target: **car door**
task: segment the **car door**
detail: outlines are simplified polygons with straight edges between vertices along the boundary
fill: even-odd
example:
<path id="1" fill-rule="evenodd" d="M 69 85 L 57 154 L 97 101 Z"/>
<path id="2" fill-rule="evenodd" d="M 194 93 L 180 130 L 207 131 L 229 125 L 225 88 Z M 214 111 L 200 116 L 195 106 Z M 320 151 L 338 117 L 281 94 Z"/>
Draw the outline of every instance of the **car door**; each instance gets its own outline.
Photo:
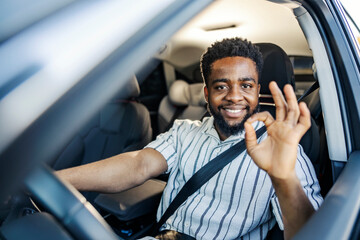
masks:
<path id="1" fill-rule="evenodd" d="M 334 184 L 321 207 L 300 232 L 296 235 L 295 239 L 358 239 L 359 235 L 360 171 L 360 138 L 359 134 L 360 130 L 360 74 L 359 47 L 349 28 L 344 16 L 344 12 L 339 1 L 301 1 L 303 12 L 297 12 L 299 21 L 313 51 L 315 63 L 318 69 L 318 75 L 320 87 L 320 97 L 324 118 L 329 155 L 331 162 Z"/>

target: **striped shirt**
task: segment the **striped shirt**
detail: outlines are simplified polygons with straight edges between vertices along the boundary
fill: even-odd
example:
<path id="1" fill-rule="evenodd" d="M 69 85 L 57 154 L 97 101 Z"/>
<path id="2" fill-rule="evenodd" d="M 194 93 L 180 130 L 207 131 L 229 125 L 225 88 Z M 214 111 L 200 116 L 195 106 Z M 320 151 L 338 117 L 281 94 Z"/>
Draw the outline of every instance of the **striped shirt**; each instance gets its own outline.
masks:
<path id="1" fill-rule="evenodd" d="M 264 239 L 269 231 L 277 222 L 280 228 L 283 229 L 280 207 L 269 177 L 266 172 L 258 168 L 245 150 L 214 176 L 182 204 L 166 222 L 162 228 L 178 231 L 200 239 Z M 244 131 L 225 140 L 221 141 L 214 127 L 213 116 L 201 121 L 177 120 L 169 131 L 158 136 L 156 140 L 145 146 L 155 149 L 161 153 L 167 161 L 169 177 L 168 182 L 164 190 L 157 214 L 158 221 L 169 205 L 187 181 L 202 167 L 212 159 L 243 139 L 245 135 Z M 313 166 L 299 144 L 296 167 L 296 172 L 305 192 L 315 209 L 318 209 L 322 201 L 320 189 Z M 252 124 L 256 130 L 263 126 L 262 121 Z M 267 136 L 266 132 L 258 141 L 264 140 Z"/>

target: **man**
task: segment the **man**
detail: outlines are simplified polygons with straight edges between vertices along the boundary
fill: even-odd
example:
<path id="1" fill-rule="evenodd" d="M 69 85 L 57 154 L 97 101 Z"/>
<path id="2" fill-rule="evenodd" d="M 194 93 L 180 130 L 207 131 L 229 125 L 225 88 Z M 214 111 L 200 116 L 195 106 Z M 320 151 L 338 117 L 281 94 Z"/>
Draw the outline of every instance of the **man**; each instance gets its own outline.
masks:
<path id="1" fill-rule="evenodd" d="M 269 87 L 276 105 L 276 120 L 267 112 L 257 113 L 260 86 L 258 82 L 262 66 L 261 54 L 256 47 L 249 42 L 238 38 L 233 38 L 214 43 L 202 56 L 201 67 L 205 84 L 204 93 L 212 116 L 201 121 L 177 120 L 169 131 L 161 135 L 142 150 L 121 154 L 105 160 L 58 172 L 60 177 L 69 181 L 79 190 L 110 192 L 118 192 L 140 184 L 150 178 L 165 172 L 169 173 L 169 179 L 161 200 L 158 211 L 159 219 L 181 188 L 192 175 L 212 159 L 246 137 L 247 150 L 241 153 L 196 192 L 188 198 L 166 222 L 162 228 L 189 235 L 197 239 L 236 239 L 240 238 L 265 239 L 267 232 L 277 223 L 284 231 L 285 238 L 289 239 L 300 229 L 322 202 L 319 185 L 310 162 L 298 144 L 301 138 L 310 126 L 310 113 L 304 103 L 298 104 L 293 90 L 288 84 L 284 89 L 286 101 L 276 83 L 272 82 Z M 257 141 L 255 133 L 265 123 L 268 132 Z"/>

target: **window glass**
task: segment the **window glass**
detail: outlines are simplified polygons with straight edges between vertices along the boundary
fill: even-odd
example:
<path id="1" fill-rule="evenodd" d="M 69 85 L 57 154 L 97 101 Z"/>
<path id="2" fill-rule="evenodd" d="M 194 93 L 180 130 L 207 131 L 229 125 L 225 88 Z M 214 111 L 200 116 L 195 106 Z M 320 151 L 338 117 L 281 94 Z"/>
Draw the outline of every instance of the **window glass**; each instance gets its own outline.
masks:
<path id="1" fill-rule="evenodd" d="M 360 44 L 360 10 L 359 12 L 360 6 L 360 1 L 356 0 L 341 0 L 345 13 L 345 15 L 352 31 L 359 44 Z"/>

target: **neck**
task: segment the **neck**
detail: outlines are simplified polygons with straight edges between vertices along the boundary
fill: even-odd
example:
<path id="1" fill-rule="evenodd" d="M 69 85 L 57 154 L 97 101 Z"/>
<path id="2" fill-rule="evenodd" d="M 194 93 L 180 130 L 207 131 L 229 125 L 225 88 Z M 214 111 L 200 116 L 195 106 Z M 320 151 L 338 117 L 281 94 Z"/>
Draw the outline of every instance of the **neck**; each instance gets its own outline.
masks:
<path id="1" fill-rule="evenodd" d="M 227 135 L 222 132 L 221 131 L 215 123 L 214 124 L 215 129 L 218 134 L 221 141 L 225 141 L 226 139 L 230 137 L 230 136 Z"/>

